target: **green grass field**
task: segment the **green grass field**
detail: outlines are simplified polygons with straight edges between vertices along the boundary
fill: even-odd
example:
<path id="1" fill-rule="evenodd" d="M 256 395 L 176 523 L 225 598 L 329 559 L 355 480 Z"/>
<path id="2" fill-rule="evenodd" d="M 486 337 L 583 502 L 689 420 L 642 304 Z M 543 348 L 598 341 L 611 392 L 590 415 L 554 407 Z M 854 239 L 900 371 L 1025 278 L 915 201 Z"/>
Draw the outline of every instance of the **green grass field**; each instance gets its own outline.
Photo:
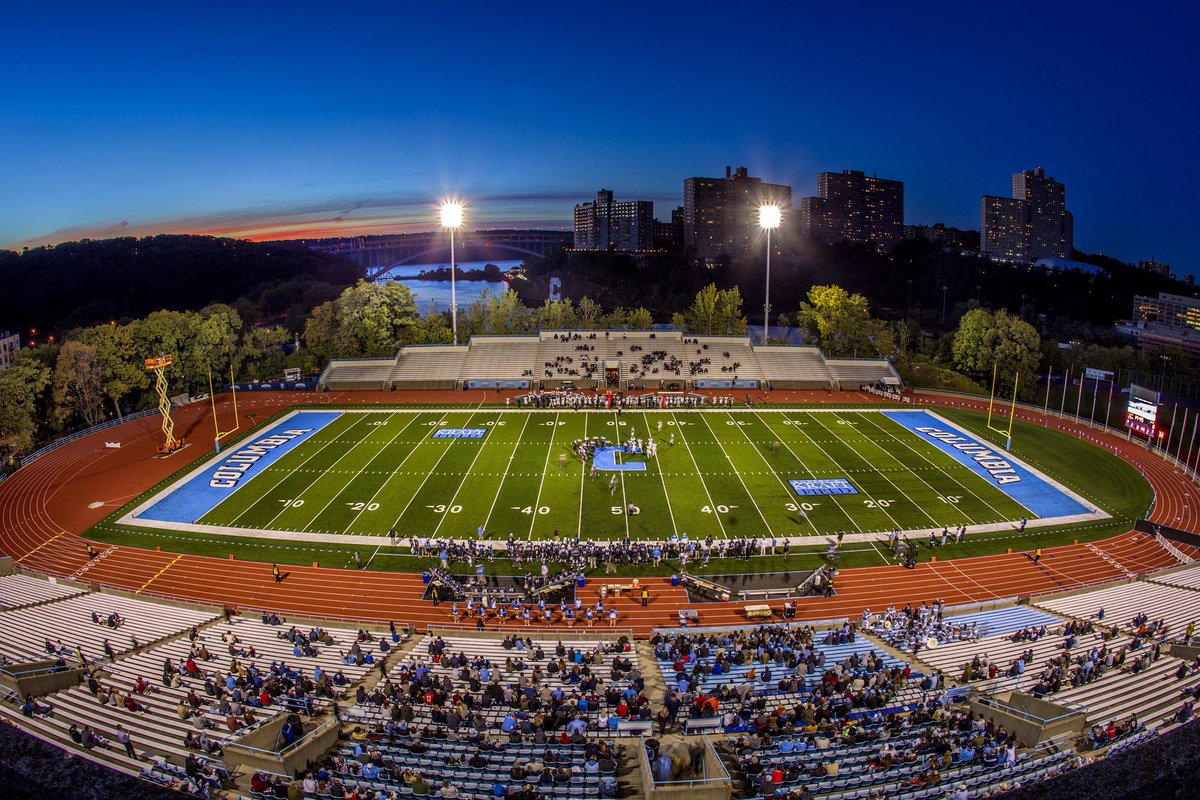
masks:
<path id="1" fill-rule="evenodd" d="M 737 411 L 733 412 L 537 412 L 482 409 L 441 411 L 376 411 L 343 414 L 256 476 L 198 521 L 203 525 L 265 530 L 384 535 L 394 527 L 400 536 L 473 537 L 481 524 L 490 538 L 567 536 L 661 538 L 676 532 L 694 537 L 803 536 L 994 523 L 1032 516 L 1021 505 L 934 446 L 876 412 Z M 591 435 L 624 441 L 633 430 L 640 438 L 652 434 L 661 445 L 657 458 L 642 457 L 646 471 L 599 472 L 595 477 L 571 449 L 571 442 Z M 799 497 L 786 481 L 806 478 L 847 478 L 859 494 Z M 487 428 L 484 439 L 433 439 L 432 432 L 442 427 Z M 616 488 L 610 491 L 609 477 L 616 474 Z"/>

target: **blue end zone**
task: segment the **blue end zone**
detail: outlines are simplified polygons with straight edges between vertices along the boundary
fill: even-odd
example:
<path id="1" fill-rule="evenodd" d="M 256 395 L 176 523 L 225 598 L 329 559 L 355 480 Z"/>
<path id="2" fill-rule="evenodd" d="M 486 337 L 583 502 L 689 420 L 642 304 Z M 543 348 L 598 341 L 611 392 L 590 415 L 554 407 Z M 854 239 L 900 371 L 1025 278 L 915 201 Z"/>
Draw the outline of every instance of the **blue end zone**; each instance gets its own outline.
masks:
<path id="1" fill-rule="evenodd" d="M 932 443 L 990 483 L 999 488 L 1038 517 L 1045 518 L 1089 513 L 1090 509 L 1033 473 L 1025 467 L 1009 459 L 1004 451 L 946 424 L 925 411 L 883 411 L 882 414 L 922 438 Z"/>
<path id="2" fill-rule="evenodd" d="M 625 453 L 626 449 L 622 446 L 615 447 L 597 447 L 593 456 L 593 465 L 597 470 L 606 471 L 646 471 L 646 464 L 640 461 L 617 463 L 615 453 Z"/>
<path id="3" fill-rule="evenodd" d="M 340 416 L 341 411 L 300 411 L 235 447 L 227 449 L 221 457 L 196 471 L 167 495 L 139 514 L 137 518 L 173 522 L 192 523 L 198 520 L 254 477 L 260 474 L 291 449 Z"/>
<path id="4" fill-rule="evenodd" d="M 833 478 L 831 479 L 792 479 L 788 481 L 797 494 L 802 496 L 823 495 L 857 494 L 857 489 L 845 478 Z"/>
<path id="5" fill-rule="evenodd" d="M 447 438 L 454 439 L 479 439 L 484 437 L 486 432 L 486 428 L 442 428 L 433 432 L 432 438 L 439 439 Z"/>

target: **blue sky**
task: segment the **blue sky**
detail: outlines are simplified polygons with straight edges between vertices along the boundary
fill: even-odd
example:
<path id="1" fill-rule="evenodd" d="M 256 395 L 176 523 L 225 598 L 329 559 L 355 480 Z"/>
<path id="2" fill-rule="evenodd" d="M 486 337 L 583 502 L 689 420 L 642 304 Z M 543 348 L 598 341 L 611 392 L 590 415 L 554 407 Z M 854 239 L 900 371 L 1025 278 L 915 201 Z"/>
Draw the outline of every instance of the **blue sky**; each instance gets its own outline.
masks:
<path id="1" fill-rule="evenodd" d="M 451 192 L 466 198 L 474 225 L 530 224 L 566 226 L 572 205 L 605 185 L 622 198 L 653 198 L 660 218 L 680 201 L 684 177 L 720 174 L 727 163 L 795 187 L 795 197 L 814 193 L 817 171 L 855 168 L 906 181 L 906 221 L 977 227 L 980 194 L 1009 192 L 1011 172 L 1039 165 L 1066 183 L 1078 247 L 1133 260 L 1154 256 L 1185 272 L 1200 268 L 1192 242 L 1200 168 L 1194 155 L 1199 71 L 1191 60 L 1198 18 L 1181 3 L 1155 9 L 1150 4 L 792 3 L 296 4 L 27 4 L 4 11 L 5 45 L 0 50 L 0 242 L 6 246 L 124 233 L 199 231 L 260 238 L 326 232 L 377 232 L 432 227 L 434 201 Z"/>

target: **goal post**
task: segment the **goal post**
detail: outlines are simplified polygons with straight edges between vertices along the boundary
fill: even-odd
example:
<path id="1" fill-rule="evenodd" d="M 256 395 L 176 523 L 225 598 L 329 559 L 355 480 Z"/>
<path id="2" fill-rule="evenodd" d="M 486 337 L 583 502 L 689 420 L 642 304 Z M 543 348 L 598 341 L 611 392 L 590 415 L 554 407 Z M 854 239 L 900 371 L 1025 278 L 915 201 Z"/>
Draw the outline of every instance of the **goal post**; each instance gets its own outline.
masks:
<path id="1" fill-rule="evenodd" d="M 1007 452 L 1011 450 L 1017 392 L 1019 385 L 1019 371 L 1015 372 L 1012 398 L 1009 404 L 1006 427 L 997 427 L 1005 424 L 1003 404 L 1004 400 L 1000 399 L 999 417 L 996 413 L 997 398 L 996 389 L 998 374 L 998 364 L 993 364 L 993 377 L 988 406 L 987 429 L 1005 438 L 1005 448 Z"/>

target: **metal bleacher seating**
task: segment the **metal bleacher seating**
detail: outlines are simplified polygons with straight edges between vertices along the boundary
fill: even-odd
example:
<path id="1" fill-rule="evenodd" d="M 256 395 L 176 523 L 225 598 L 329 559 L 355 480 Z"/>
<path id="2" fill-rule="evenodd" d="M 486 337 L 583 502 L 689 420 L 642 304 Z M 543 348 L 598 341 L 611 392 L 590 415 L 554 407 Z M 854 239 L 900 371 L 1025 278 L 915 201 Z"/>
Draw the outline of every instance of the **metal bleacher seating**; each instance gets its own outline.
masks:
<path id="1" fill-rule="evenodd" d="M 823 388 L 829 385 L 832 377 L 820 350 L 814 347 L 774 346 L 755 346 L 753 352 L 760 365 L 761 372 L 768 381 L 781 386 L 792 384 L 800 388 Z"/>
<path id="2" fill-rule="evenodd" d="M 467 357 L 468 346 L 433 345 L 432 346 L 403 346 L 387 379 L 389 383 L 406 384 L 410 385 L 427 384 L 420 388 L 453 388 L 453 384 L 459 380 Z"/>
<path id="3" fill-rule="evenodd" d="M 1166 574 L 1149 576 L 1148 579 L 1154 583 L 1196 590 L 1200 590 L 1200 564 Z"/>
<path id="4" fill-rule="evenodd" d="M 327 387 L 331 390 L 379 390 L 383 388 L 396 366 L 396 358 L 387 359 L 341 359 L 330 362 L 319 380 L 318 385 Z"/>
<path id="5" fill-rule="evenodd" d="M 536 364 L 537 338 L 532 336 L 498 336 L 494 337 L 472 337 L 461 371 L 460 380 L 514 380 L 535 378 L 540 374 Z"/>
<path id="6" fill-rule="evenodd" d="M 114 745 L 101 753 L 106 764 L 133 774 L 144 768 L 147 759 L 180 765 L 189 753 L 204 754 L 184 746 L 185 735 L 202 731 L 218 741 L 232 732 L 205 682 L 209 678 L 223 687 L 235 661 L 244 669 L 253 665 L 268 678 L 270 665 L 282 663 L 310 678 L 318 665 L 330 676 L 340 670 L 349 682 L 361 678 L 369 665 L 345 664 L 341 655 L 355 640 L 356 631 L 322 629 L 330 643 L 317 643 L 318 656 L 294 656 L 292 643 L 279 635 L 289 627 L 262 624 L 258 619 L 238 616 L 198 629 L 195 643 L 186 635 L 113 661 L 96 678 L 100 686 L 133 697 L 145 711 L 137 712 L 120 705 L 102 704 L 86 685 L 78 685 L 49 695 L 44 700 L 54 708 L 52 717 L 22 717 L 21 725 L 54 742 L 71 748 L 68 727 L 90 725 Z M 180 663 L 202 644 L 208 649 L 209 660 L 193 656 L 200 673 L 193 676 L 181 674 L 176 688 L 162 684 L 164 662 Z M 243 704 L 259 725 L 285 709 L 302 710 L 298 701 L 279 694 L 264 708 L 248 697 Z M 203 701 L 198 713 L 204 726 L 194 719 L 181 720 L 175 708 L 192 691 Z M 115 729 L 118 724 L 130 733 L 139 759 L 130 758 L 115 741 Z M 142 677 L 153 686 L 148 693 L 133 693 L 134 683 Z M 159 616 L 169 618 L 184 610 L 159 606 Z M 314 711 L 329 701 L 314 701 Z M 255 656 L 242 655 L 253 648 Z M 237 731 L 248 729 L 243 723 Z"/>
<path id="7" fill-rule="evenodd" d="M 690 381 L 767 381 L 781 388 L 815 389 L 837 384 L 851 389 L 885 380 L 898 383 L 899 377 L 887 360 L 853 359 L 826 359 L 818 347 L 754 346 L 746 336 L 691 335 L 675 331 L 628 331 L 548 330 L 528 335 L 472 336 L 468 345 L 403 346 L 395 359 L 336 359 L 329 364 L 318 383 L 330 389 L 449 388 L 461 381 L 572 381 L 587 389 L 604 382 L 604 363 L 616 361 L 620 364 L 619 384 L 641 384 L 651 388 Z"/>
<path id="8" fill-rule="evenodd" d="M 163 605 L 109 593 L 85 593 L 38 605 L 0 612 L 0 655 L 13 662 L 27 661 L 50 657 L 46 647 L 47 640 L 58 649 L 70 664 L 74 662 L 76 649 L 80 649 L 85 658 L 92 662 L 107 659 L 103 643 L 107 640 L 114 653 L 121 654 L 137 646 L 146 646 L 212 620 L 218 616 L 216 612 L 174 607 L 171 614 L 163 614 Z M 92 621 L 93 611 L 102 621 L 115 612 L 125 621 L 113 628 Z"/>
<path id="9" fill-rule="evenodd" d="M 844 389 L 855 389 L 864 384 L 871 384 L 888 380 L 899 381 L 898 377 L 894 370 L 888 362 L 879 360 L 843 359 L 830 359 L 826 362 L 832 380 L 836 382 Z"/>
<path id="10" fill-rule="evenodd" d="M 0 611 L 32 606 L 85 593 L 86 590 L 18 574 L 0 577 Z"/>
<path id="11" fill-rule="evenodd" d="M 1172 636 L 1181 634 L 1190 622 L 1200 622 L 1200 591 L 1144 581 L 1135 581 L 1105 588 L 1056 598 L 1044 596 L 1031 598 L 1031 603 L 1054 613 L 1084 619 L 1094 618 L 1102 607 L 1105 611 L 1104 624 L 1132 632 L 1136 627 L 1132 621 L 1135 616 L 1143 613 L 1148 615 L 1151 621 L 1164 620 L 1167 626 L 1167 635 Z"/>

